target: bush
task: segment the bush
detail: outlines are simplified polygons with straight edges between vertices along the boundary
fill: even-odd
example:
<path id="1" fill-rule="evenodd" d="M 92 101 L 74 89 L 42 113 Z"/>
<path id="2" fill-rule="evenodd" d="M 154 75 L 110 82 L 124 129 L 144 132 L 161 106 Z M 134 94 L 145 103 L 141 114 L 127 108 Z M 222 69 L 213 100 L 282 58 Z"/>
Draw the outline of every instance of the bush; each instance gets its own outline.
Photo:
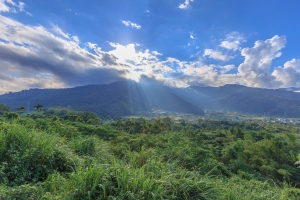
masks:
<path id="1" fill-rule="evenodd" d="M 42 181 L 46 179 L 48 175 L 56 171 L 63 173 L 68 173 L 73 170 L 78 159 L 69 148 L 64 145 L 62 140 L 56 136 L 47 134 L 30 129 L 23 125 L 13 124 L 7 127 L 1 126 L 0 131 L 0 183 L 10 186 L 15 186 Z"/>
<path id="2" fill-rule="evenodd" d="M 5 112 L 5 117 L 8 119 L 15 119 L 19 118 L 19 114 L 14 112 L 7 112 L 6 114 Z"/>
<path id="3" fill-rule="evenodd" d="M 0 104 L 0 115 L 3 115 L 7 112 L 11 112 L 11 108 L 3 104 Z"/>

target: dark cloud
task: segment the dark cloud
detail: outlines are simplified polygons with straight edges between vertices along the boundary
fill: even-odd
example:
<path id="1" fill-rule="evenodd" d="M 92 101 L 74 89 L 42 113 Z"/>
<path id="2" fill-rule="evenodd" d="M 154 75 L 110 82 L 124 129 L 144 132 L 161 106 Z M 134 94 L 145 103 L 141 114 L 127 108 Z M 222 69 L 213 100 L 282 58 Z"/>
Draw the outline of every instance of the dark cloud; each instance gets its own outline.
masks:
<path id="1" fill-rule="evenodd" d="M 129 69 L 127 65 L 118 64 L 116 56 L 100 51 L 95 54 L 90 53 L 85 49 L 80 47 L 75 40 L 59 38 L 41 26 L 38 27 L 28 26 L 0 15 L 1 22 L 0 27 L 3 30 L 0 34 L 0 51 L 1 69 L 5 69 L 4 74 L 14 74 L 11 81 L 18 82 L 23 80 L 24 86 L 33 87 L 45 87 L 58 84 L 51 84 L 51 81 L 58 81 L 67 86 L 74 86 L 88 84 L 96 84 L 109 83 L 115 81 L 124 79 Z M 7 63 L 10 67 L 5 67 L 3 63 Z M 3 73 L 2 83 L 4 80 Z M 45 80 L 43 84 L 43 79 Z"/>
<path id="2" fill-rule="evenodd" d="M 89 69 L 85 71 L 82 73 L 72 74 L 72 76 L 69 76 L 61 77 L 67 85 L 72 86 L 84 85 L 91 84 L 105 84 L 126 79 L 122 77 L 124 77 L 127 71 L 123 70 L 119 71 L 115 69 L 99 68 L 92 68 L 94 69 Z"/>
<path id="3" fill-rule="evenodd" d="M 105 52 L 101 52 L 96 55 L 92 54 L 81 48 L 73 42 L 63 41 L 57 40 L 46 35 L 36 39 L 32 36 L 29 37 L 30 41 L 27 41 L 28 37 L 23 38 L 29 45 L 22 46 L 15 43 L 0 43 L 0 58 L 1 60 L 10 64 L 22 75 L 33 76 L 42 73 L 50 73 L 64 83 L 65 85 L 72 86 L 88 84 L 99 84 L 108 83 L 124 79 L 125 75 L 128 71 L 124 70 L 129 67 L 125 65 L 118 65 L 116 57 Z M 46 85 L 42 83 L 31 83 L 26 86 L 33 87 L 45 87 Z M 17 33 L 11 27 L 8 32 L 13 34 Z M 111 66 L 120 67 L 116 69 Z"/>
<path id="4" fill-rule="evenodd" d="M 91 84 L 98 84 L 109 83 L 115 81 L 122 80 L 125 75 L 129 71 L 125 70 L 119 70 L 111 68 L 97 68 L 89 66 L 91 62 L 86 63 L 87 66 L 82 68 L 76 66 L 76 62 L 81 62 L 81 56 L 76 54 L 72 54 L 68 59 L 59 60 L 52 57 L 48 57 L 45 55 L 39 54 L 39 56 L 35 55 L 27 55 L 20 52 L 15 51 L 0 43 L 0 59 L 11 63 L 17 65 L 21 68 L 26 68 L 27 71 L 29 69 L 33 72 L 37 73 L 42 72 L 49 72 L 56 76 L 63 82 L 67 85 L 74 86 L 78 85 Z M 115 57 L 105 53 L 103 58 L 102 58 L 104 65 L 109 66 L 114 65 L 118 65 Z M 45 86 L 42 83 L 40 86 L 41 87 Z M 36 84 L 35 87 L 39 87 Z"/>
<path id="5" fill-rule="evenodd" d="M 2 73 L 0 73 L 0 80 L 3 81 L 13 81 L 14 79 L 12 77 Z"/>
<path id="6" fill-rule="evenodd" d="M 109 66 L 114 65 L 118 65 L 117 60 L 118 59 L 114 56 L 110 54 L 104 53 L 106 54 L 103 54 L 102 60 L 104 64 Z"/>

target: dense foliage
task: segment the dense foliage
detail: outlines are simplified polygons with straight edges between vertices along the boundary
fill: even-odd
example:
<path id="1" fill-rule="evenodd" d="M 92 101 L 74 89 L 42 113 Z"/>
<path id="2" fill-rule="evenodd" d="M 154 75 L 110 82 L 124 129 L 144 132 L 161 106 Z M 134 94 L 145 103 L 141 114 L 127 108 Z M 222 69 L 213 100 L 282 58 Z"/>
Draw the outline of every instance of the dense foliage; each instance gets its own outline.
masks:
<path id="1" fill-rule="evenodd" d="M 126 119 L 122 118 L 100 119 L 92 113 L 75 111 L 61 108 L 52 108 L 42 112 L 35 112 L 28 115 L 24 113 L 12 113 L 8 110 L 0 116 L 0 199 L 300 199 L 300 171 L 295 164 L 299 150 L 299 139 L 300 135 L 298 126 L 261 123 L 238 123 L 226 121 L 217 121 L 199 120 L 193 123 L 182 120 L 176 122 L 170 117 L 153 119 L 137 118 Z"/>

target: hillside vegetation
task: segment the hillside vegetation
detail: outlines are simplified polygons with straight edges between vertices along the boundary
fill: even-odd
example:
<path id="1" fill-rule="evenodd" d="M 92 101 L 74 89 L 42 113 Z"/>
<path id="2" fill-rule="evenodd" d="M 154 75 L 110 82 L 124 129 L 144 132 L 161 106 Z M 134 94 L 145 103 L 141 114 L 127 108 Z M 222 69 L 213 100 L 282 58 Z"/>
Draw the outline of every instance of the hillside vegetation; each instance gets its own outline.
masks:
<path id="1" fill-rule="evenodd" d="M 14 110 L 21 106 L 26 106 L 29 110 L 33 110 L 35 104 L 39 103 L 46 107 L 51 107 L 58 106 L 69 107 L 78 110 L 90 111 L 102 116 L 125 116 L 138 114 L 152 111 L 152 109 L 161 109 L 174 112 L 191 113 L 199 115 L 203 115 L 204 113 L 202 109 L 189 103 L 183 99 L 175 95 L 166 87 L 158 86 L 158 85 L 149 87 L 132 81 L 120 81 L 105 85 L 89 85 L 72 88 L 56 89 L 36 89 L 24 90 L 24 91 L 0 95 L 0 103 L 8 105 Z"/>
<path id="2" fill-rule="evenodd" d="M 11 107 L 13 111 L 22 106 L 26 106 L 27 110 L 33 110 L 35 105 L 39 103 L 46 107 L 62 106 L 84 111 L 90 111 L 96 113 L 100 116 L 122 116 L 139 115 L 151 112 L 154 110 L 161 110 L 174 113 L 186 113 L 198 115 L 204 115 L 204 110 L 218 110 L 251 114 L 260 115 L 292 117 L 300 117 L 300 93 L 282 90 L 278 89 L 274 90 L 270 89 L 252 88 L 239 85 L 226 85 L 218 87 L 201 87 L 193 86 L 186 88 L 172 88 L 157 84 L 144 82 L 138 83 L 131 81 L 120 81 L 105 85 L 89 85 L 72 88 L 56 89 L 33 89 L 0 95 L 0 104 L 5 104 Z"/>
<path id="3" fill-rule="evenodd" d="M 0 199 L 6 200 L 13 199 L 225 199 L 229 200 L 250 199 L 300 199 L 300 171 L 295 164 L 299 150 L 299 128 L 291 125 L 281 125 L 258 123 L 237 123 L 225 121 L 207 121 L 199 119 L 196 123 L 189 123 L 185 121 L 176 122 L 170 117 L 160 118 L 149 120 L 142 118 L 129 119 L 115 118 L 102 120 L 92 113 L 84 112 L 78 112 L 61 108 L 51 108 L 44 112 L 35 112 L 28 115 L 3 111 L 0 116 Z"/>

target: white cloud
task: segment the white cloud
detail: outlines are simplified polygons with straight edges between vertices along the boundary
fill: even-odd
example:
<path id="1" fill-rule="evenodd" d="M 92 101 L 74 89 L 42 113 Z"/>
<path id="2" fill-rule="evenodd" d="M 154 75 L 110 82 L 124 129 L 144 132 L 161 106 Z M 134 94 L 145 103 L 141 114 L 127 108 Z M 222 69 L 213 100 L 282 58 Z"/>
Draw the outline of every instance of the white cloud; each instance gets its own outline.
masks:
<path id="1" fill-rule="evenodd" d="M 25 8 L 25 3 L 23 2 L 19 2 L 18 6 L 16 7 L 18 7 L 20 12 L 22 12 L 26 13 L 26 15 L 32 16 L 32 14 L 26 11 L 25 12 L 24 6 Z"/>
<path id="2" fill-rule="evenodd" d="M 13 6 L 17 6 L 16 5 L 12 0 L 0 0 L 0 12 L 10 12 L 11 10 L 11 9 L 10 5 Z M 11 4 L 9 5 L 7 4 Z"/>
<path id="3" fill-rule="evenodd" d="M 219 46 L 220 46 L 227 49 L 236 51 L 236 50 L 240 49 L 240 45 L 244 42 L 246 41 L 243 35 L 238 32 L 233 32 L 231 33 L 226 35 L 225 41 L 224 39 Z"/>
<path id="4" fill-rule="evenodd" d="M 17 13 L 16 7 L 17 8 L 18 8 L 20 12 L 22 12 L 26 13 L 26 15 L 32 16 L 32 14 L 26 11 L 25 12 L 24 6 L 25 8 L 25 3 L 23 2 L 19 2 L 18 6 L 13 0 L 0 0 L 0 13 L 3 12 L 8 12 Z"/>
<path id="5" fill-rule="evenodd" d="M 193 62 L 191 63 L 187 63 L 182 67 L 183 76 L 179 77 L 177 80 L 181 82 L 181 85 L 203 85 L 218 86 L 226 84 L 235 83 L 237 79 L 237 75 L 235 74 L 223 74 L 222 69 L 231 68 L 234 66 L 225 66 L 211 65 L 207 65 L 201 62 Z"/>
<path id="6" fill-rule="evenodd" d="M 189 32 L 190 36 L 190 38 L 194 40 L 195 39 L 197 38 L 194 36 L 196 36 L 193 32 Z"/>
<path id="7" fill-rule="evenodd" d="M 179 5 L 178 8 L 182 9 L 186 9 L 190 8 L 190 3 L 194 1 L 195 0 L 185 0 L 185 2 Z"/>
<path id="8" fill-rule="evenodd" d="M 19 2 L 18 7 L 20 11 L 24 11 L 25 3 L 23 2 Z"/>
<path id="9" fill-rule="evenodd" d="M 238 50 L 240 43 L 239 41 L 231 41 L 233 42 L 229 41 L 222 41 L 220 45 L 220 46 L 225 48 L 227 49 Z"/>
<path id="10" fill-rule="evenodd" d="M 238 83 L 244 85 L 252 87 L 274 88 L 283 87 L 300 87 L 300 60 L 294 59 L 285 63 L 283 67 L 276 67 L 272 74 L 270 71 L 273 59 L 281 56 L 280 50 L 284 48 L 286 43 L 286 38 L 283 36 L 276 36 L 272 38 L 264 41 L 256 41 L 253 48 L 243 48 L 240 54 L 246 58 L 243 63 L 238 66 L 237 73 L 228 74 L 228 72 L 237 68 L 233 65 L 227 65 L 223 66 L 215 65 L 208 65 L 202 62 L 191 62 L 185 63 L 176 59 L 172 59 L 173 62 L 177 62 L 181 66 L 179 71 L 183 74 L 180 76 L 174 77 L 173 80 L 168 80 L 167 83 L 175 86 L 198 85 L 203 85 L 218 86 L 226 84 L 234 84 Z M 211 50 L 207 50 L 205 55 L 215 57 L 221 59 L 227 58 L 221 53 L 216 53 L 216 51 Z"/>
<path id="11" fill-rule="evenodd" d="M 40 82 L 40 87 L 72 86 L 93 83 L 102 83 L 119 80 L 125 77 L 130 70 L 129 66 L 123 65 L 116 63 L 116 57 L 106 52 L 99 52 L 96 54 L 89 53 L 86 49 L 81 48 L 76 42 L 53 34 L 48 30 L 41 26 L 31 26 L 25 25 L 16 21 L 0 15 L 0 68 L 1 74 L 0 85 L 6 85 L 1 90 L 16 91 L 16 84 L 19 84 L 19 89 L 30 88 L 38 82 Z M 50 74 L 47 79 L 43 74 Z M 72 36 L 73 39 L 77 40 L 76 37 Z"/>
<path id="12" fill-rule="evenodd" d="M 292 60 L 285 63 L 284 66 L 285 67 L 276 67 L 272 74 L 274 76 L 282 83 L 281 87 L 300 87 L 300 60 L 298 59 L 292 59 Z"/>
<path id="13" fill-rule="evenodd" d="M 215 50 L 211 49 L 205 49 L 203 56 L 208 56 L 210 58 L 218 60 L 226 61 L 233 58 L 233 57 L 226 54 L 220 51 Z"/>
<path id="14" fill-rule="evenodd" d="M 65 38 L 70 39 L 69 35 L 63 31 L 56 25 L 53 24 L 52 27 L 53 32 L 57 33 L 55 34 L 59 34 L 59 35 L 64 37 Z"/>
<path id="15" fill-rule="evenodd" d="M 76 36 L 73 36 L 65 33 L 58 27 L 54 28 L 59 34 L 54 34 L 42 26 L 29 26 L 0 15 L 0 92 L 13 91 L 34 87 L 38 87 L 42 88 L 49 87 L 63 87 L 88 84 L 98 84 L 116 81 L 125 78 L 139 80 L 140 76 L 146 75 L 160 81 L 165 80 L 168 75 L 175 72 L 169 64 L 159 60 L 159 58 L 162 54 L 156 51 L 151 51 L 147 49 L 141 50 L 136 49 L 137 44 L 122 45 L 117 43 L 109 43 L 114 49 L 107 52 L 103 51 L 97 44 L 86 42 L 86 47 L 94 50 L 93 54 L 79 46 L 80 39 Z M 47 77 L 42 74 L 48 74 Z"/>
<path id="16" fill-rule="evenodd" d="M 158 56 L 161 56 L 162 54 L 156 51 L 151 51 L 147 49 L 142 51 L 137 51 L 135 48 L 136 45 L 134 44 L 123 45 L 115 43 L 110 43 L 110 45 L 116 49 L 108 52 L 110 54 L 114 55 L 119 63 L 129 65 L 132 70 L 130 74 L 128 74 L 128 78 L 135 80 L 139 80 L 141 75 L 145 75 L 157 79 L 155 80 L 160 80 L 164 79 L 166 75 L 170 73 L 175 72 L 172 68 L 168 66 L 163 62 L 158 60 Z"/>
<path id="17" fill-rule="evenodd" d="M 141 28 L 141 26 L 137 24 L 130 21 L 124 21 L 123 19 L 122 23 L 126 26 L 131 26 L 132 28 L 139 29 Z"/>
<path id="18" fill-rule="evenodd" d="M 235 65 L 227 65 L 220 67 L 220 73 L 225 74 L 235 68 Z"/>
<path id="19" fill-rule="evenodd" d="M 269 73 L 272 62 L 272 60 L 276 58 L 282 56 L 280 50 L 285 47 L 286 42 L 286 38 L 283 36 L 280 37 L 276 35 L 273 38 L 262 41 L 256 41 L 253 48 L 246 48 L 242 49 L 241 54 L 245 57 L 245 61 L 239 65 L 238 70 L 238 74 L 241 78 L 240 79 L 240 83 L 250 86 L 257 87 L 265 87 L 270 88 L 278 86 L 279 82 L 276 78 Z"/>
<path id="20" fill-rule="evenodd" d="M 110 43 L 111 46 L 114 47 L 115 47 L 115 49 L 109 52 L 111 54 L 115 56 L 119 59 L 120 62 L 126 63 L 127 60 L 133 61 L 135 60 L 137 55 L 136 54 L 135 45 L 133 44 L 129 44 L 125 46 L 118 44 L 114 43 Z"/>
<path id="21" fill-rule="evenodd" d="M 94 49 L 97 47 L 97 44 L 92 43 L 88 42 L 85 44 L 87 44 L 89 48 Z"/>
<path id="22" fill-rule="evenodd" d="M 6 0 L 7 3 L 13 6 L 16 6 L 16 3 L 14 1 L 11 0 Z M 4 0 L 5 1 L 5 0 Z"/>
<path id="23" fill-rule="evenodd" d="M 65 33 L 53 34 L 53 30 L 49 30 L 41 26 L 32 26 L 26 25 L 9 18 L 0 15 L 0 92 L 16 91 L 33 87 L 47 88 L 52 87 L 63 87 L 90 84 L 98 84 L 111 82 L 127 78 L 135 80 L 139 80 L 141 76 L 147 76 L 171 86 L 180 87 L 185 87 L 189 85 L 203 85 L 218 86 L 231 83 L 238 83 L 249 86 L 256 87 L 265 87 L 270 88 L 295 86 L 300 87 L 300 60 L 293 59 L 285 63 L 283 67 L 278 67 L 272 72 L 270 72 L 273 60 L 281 55 L 280 51 L 285 47 L 286 41 L 284 36 L 275 36 L 264 41 L 257 41 L 252 48 L 245 48 L 241 50 L 241 54 L 245 59 L 237 68 L 232 64 L 224 65 L 208 64 L 203 61 L 185 61 L 169 57 L 163 59 L 160 52 L 143 49 L 136 44 L 128 44 L 124 45 L 117 43 L 109 43 L 114 49 L 110 51 L 104 51 L 97 44 L 89 42 L 85 42 L 85 46 L 88 50 L 80 46 L 80 38 Z M 205 49 L 204 56 L 225 61 L 232 58 L 222 52 L 209 49 Z"/>
<path id="24" fill-rule="evenodd" d="M 8 93 L 6 92 L 25 90 L 31 88 L 58 88 L 67 87 L 64 83 L 57 79 L 52 75 L 41 76 L 21 77 L 18 78 L 10 75 L 5 74 L 0 72 L 0 77 L 1 81 L 0 86 L 0 93 Z M 1 62 L 0 63 L 0 67 L 3 66 Z"/>
<path id="25" fill-rule="evenodd" d="M 78 37 L 79 36 L 72 36 L 73 41 L 75 41 L 78 45 L 80 41 Z"/>

